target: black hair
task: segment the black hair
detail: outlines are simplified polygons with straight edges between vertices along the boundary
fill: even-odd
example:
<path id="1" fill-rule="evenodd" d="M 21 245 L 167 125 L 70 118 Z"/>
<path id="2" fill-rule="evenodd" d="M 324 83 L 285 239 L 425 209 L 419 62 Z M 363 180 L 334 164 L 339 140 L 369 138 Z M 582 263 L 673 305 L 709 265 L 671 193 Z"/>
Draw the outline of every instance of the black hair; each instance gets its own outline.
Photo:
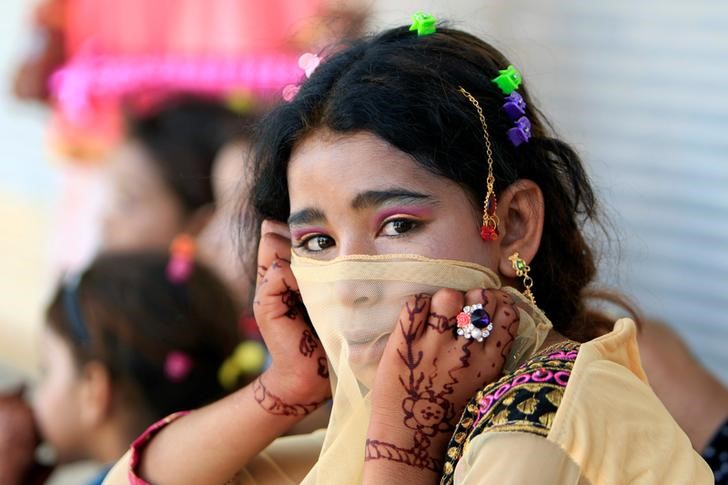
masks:
<path id="1" fill-rule="evenodd" d="M 569 145 L 556 137 L 529 95 L 526 82 L 517 89 L 528 105 L 526 114 L 532 124 L 532 139 L 516 148 L 507 138 L 507 130 L 514 125 L 502 108 L 504 95 L 492 80 L 511 63 L 491 45 L 465 32 L 440 26 L 435 34 L 419 37 L 405 27 L 395 28 L 356 42 L 330 56 L 304 84 L 294 99 L 271 112 L 259 129 L 249 207 L 254 215 L 251 225 L 264 218 L 286 221 L 290 210 L 286 174 L 289 158 L 297 143 L 314 130 L 325 129 L 338 133 L 370 132 L 409 155 L 430 172 L 458 183 L 470 196 L 475 208 L 481 207 L 485 194 L 486 159 L 481 126 L 473 105 L 457 89 L 462 86 L 478 100 L 487 120 L 493 151 L 496 192 L 500 192 L 518 179 L 530 179 L 540 187 L 544 197 L 544 231 L 538 252 L 530 264 L 536 300 L 560 333 L 577 340 L 586 340 L 611 329 L 611 319 L 589 309 L 586 303 L 589 283 L 595 278 L 597 269 L 594 254 L 583 233 L 584 222 L 598 220 L 597 201 L 580 157 Z"/>
<path id="2" fill-rule="evenodd" d="M 153 111 L 142 116 L 128 116 L 127 121 L 127 134 L 129 138 L 140 143 L 160 172 L 165 181 L 179 199 L 183 208 L 189 213 L 207 205 L 212 205 L 214 200 L 211 176 L 213 164 L 220 150 L 230 141 L 250 135 L 250 126 L 258 117 L 251 113 L 244 116 L 232 111 L 216 100 L 190 97 L 179 97 L 168 100 Z"/>
<path id="3" fill-rule="evenodd" d="M 170 256 L 162 252 L 146 251 L 130 253 L 110 253 L 99 256 L 71 287 L 66 284 L 60 286 L 47 309 L 47 318 L 50 328 L 66 340 L 79 367 L 90 361 L 100 362 L 106 367 L 118 392 L 128 408 L 134 409 L 139 418 L 138 434 L 151 423 L 176 411 L 196 408 L 222 397 L 225 393 L 218 379 L 218 371 L 222 363 L 232 352 L 239 341 L 237 308 L 225 285 L 205 266 L 196 263 L 187 281 L 172 283 L 165 273 Z M 166 358 L 173 352 L 183 353 L 192 361 L 191 369 L 178 381 L 170 378 L 165 371 Z M 78 339 L 81 327 L 86 338 Z"/>

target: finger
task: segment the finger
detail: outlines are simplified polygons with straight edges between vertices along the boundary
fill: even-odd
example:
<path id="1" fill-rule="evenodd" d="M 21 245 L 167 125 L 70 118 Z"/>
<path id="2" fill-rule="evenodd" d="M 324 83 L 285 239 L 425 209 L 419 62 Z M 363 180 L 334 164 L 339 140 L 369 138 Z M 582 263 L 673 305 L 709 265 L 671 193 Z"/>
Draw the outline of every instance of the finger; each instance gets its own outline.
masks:
<path id="1" fill-rule="evenodd" d="M 473 341 L 466 341 L 456 335 L 455 330 L 457 326 L 457 315 L 462 311 L 465 304 L 465 296 L 462 292 L 446 288 L 437 291 L 432 298 L 428 320 L 428 330 L 423 343 L 423 348 L 427 349 L 428 355 L 438 355 L 439 365 L 450 372 L 466 367 L 469 363 Z M 449 372 L 439 373 L 435 380 L 441 384 L 448 381 L 450 377 Z"/>
<path id="2" fill-rule="evenodd" d="M 440 334 L 451 333 L 456 324 L 456 316 L 461 312 L 464 305 L 464 296 L 462 292 L 448 288 L 444 288 L 439 290 L 432 296 L 428 318 L 428 329 L 434 330 L 436 334 Z"/>
<path id="3" fill-rule="evenodd" d="M 264 322 L 284 318 L 303 321 L 303 308 L 297 283 L 293 275 L 288 261 L 281 259 L 273 259 L 267 268 L 256 288 L 255 306 L 256 316 L 259 322 Z"/>
<path id="4" fill-rule="evenodd" d="M 406 358 L 404 354 L 412 354 L 407 349 L 408 342 L 412 342 L 418 340 L 423 334 L 426 328 L 430 309 L 431 296 L 424 294 L 409 296 L 402 308 L 396 324 L 385 349 L 384 355 L 393 358 L 397 352 L 401 358 Z"/>
<path id="5" fill-rule="evenodd" d="M 494 291 L 493 295 L 496 305 L 492 315 L 493 329 L 490 336 L 485 340 L 485 350 L 491 357 L 501 361 L 501 367 L 509 355 L 512 344 L 517 336 L 520 318 L 519 313 L 511 297 L 507 294 L 501 291 Z"/>
<path id="6" fill-rule="evenodd" d="M 258 261 L 257 282 L 260 282 L 263 276 L 274 260 L 281 260 L 290 261 L 291 250 L 290 233 L 287 226 L 283 223 L 266 219 L 261 225 L 261 236 L 258 251 Z"/>
<path id="7" fill-rule="evenodd" d="M 320 359 L 322 350 L 314 332 L 306 322 L 306 315 L 295 280 L 290 269 L 290 265 L 287 261 L 279 260 L 274 260 L 264 274 L 260 283 L 256 288 L 256 294 L 254 302 L 254 314 L 264 340 L 274 358 L 289 355 L 297 347 L 299 351 L 304 357 Z"/>

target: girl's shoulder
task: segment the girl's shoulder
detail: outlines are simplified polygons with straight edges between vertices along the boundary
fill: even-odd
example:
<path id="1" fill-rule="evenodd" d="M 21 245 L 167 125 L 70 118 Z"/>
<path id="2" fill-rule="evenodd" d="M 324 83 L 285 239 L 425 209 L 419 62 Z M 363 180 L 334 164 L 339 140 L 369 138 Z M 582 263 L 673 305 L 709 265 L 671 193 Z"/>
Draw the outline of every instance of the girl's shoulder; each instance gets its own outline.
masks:
<path id="1" fill-rule="evenodd" d="M 476 436 L 489 431 L 513 431 L 530 433 L 547 437 L 560 404 L 581 344 L 571 341 L 565 341 L 543 349 L 515 370 L 496 381 L 483 387 L 468 403 L 449 443 L 444 471 L 446 476 L 453 473 L 456 464 L 468 443 Z"/>

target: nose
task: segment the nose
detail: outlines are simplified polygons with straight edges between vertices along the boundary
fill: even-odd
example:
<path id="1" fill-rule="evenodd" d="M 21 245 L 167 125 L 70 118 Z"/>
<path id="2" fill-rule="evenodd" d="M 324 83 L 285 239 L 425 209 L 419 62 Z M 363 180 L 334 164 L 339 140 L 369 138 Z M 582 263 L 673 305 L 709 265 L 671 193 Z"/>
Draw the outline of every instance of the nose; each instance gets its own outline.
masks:
<path id="1" fill-rule="evenodd" d="M 372 255 L 377 254 L 377 250 L 373 240 L 369 238 L 364 234 L 361 235 L 353 233 L 351 237 L 343 238 L 338 241 L 339 250 L 337 256 L 366 255 Z"/>
<path id="2" fill-rule="evenodd" d="M 347 307 L 360 309 L 370 307 L 381 301 L 383 286 L 381 281 L 369 280 L 350 280 L 337 282 L 334 289 L 337 300 L 343 305 Z"/>

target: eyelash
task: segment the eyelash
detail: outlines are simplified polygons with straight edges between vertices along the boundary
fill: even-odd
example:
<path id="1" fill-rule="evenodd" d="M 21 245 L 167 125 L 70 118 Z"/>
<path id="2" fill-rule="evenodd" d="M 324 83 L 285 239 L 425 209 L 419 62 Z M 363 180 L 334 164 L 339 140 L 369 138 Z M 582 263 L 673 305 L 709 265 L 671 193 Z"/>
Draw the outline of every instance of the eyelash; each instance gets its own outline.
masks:
<path id="1" fill-rule="evenodd" d="M 397 222 L 403 222 L 412 225 L 409 229 L 401 233 L 386 236 L 384 237 L 397 238 L 402 237 L 411 233 L 419 229 L 423 226 L 423 221 L 409 217 L 396 216 L 385 220 L 380 224 L 380 228 L 377 234 L 381 234 L 384 228 L 389 224 Z M 318 250 L 313 250 L 306 248 L 307 244 L 316 238 L 325 238 L 332 240 L 331 236 L 320 233 L 312 233 L 304 236 L 297 242 L 293 244 L 294 248 L 299 249 L 305 252 L 314 253 L 320 253 L 333 246 L 331 246 Z"/>

